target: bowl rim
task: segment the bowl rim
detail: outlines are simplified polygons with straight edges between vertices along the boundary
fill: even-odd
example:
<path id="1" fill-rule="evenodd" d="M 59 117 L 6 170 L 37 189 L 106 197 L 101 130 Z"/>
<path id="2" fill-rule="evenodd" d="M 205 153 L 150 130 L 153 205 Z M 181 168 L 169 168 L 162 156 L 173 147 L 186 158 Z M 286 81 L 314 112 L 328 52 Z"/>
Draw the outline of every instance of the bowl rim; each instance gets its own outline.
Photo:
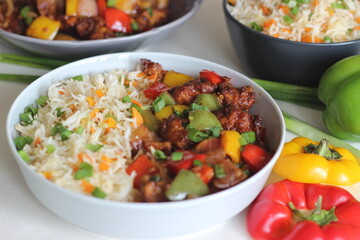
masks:
<path id="1" fill-rule="evenodd" d="M 53 188 L 70 197 L 93 204 L 117 208 L 148 210 L 156 209 L 157 210 L 165 209 L 170 206 L 173 208 L 181 208 L 188 205 L 193 206 L 199 205 L 209 200 L 214 201 L 217 199 L 221 199 L 233 193 L 234 189 L 246 185 L 251 185 L 256 181 L 254 176 L 262 174 L 267 171 L 270 173 L 271 169 L 275 163 L 281 152 L 284 144 L 286 131 L 285 124 L 280 108 L 273 98 L 260 86 L 241 73 L 225 66 L 220 64 L 199 58 L 177 54 L 156 52 L 122 52 L 120 53 L 114 53 L 95 56 L 82 59 L 66 64 L 47 73 L 35 80 L 19 93 L 11 105 L 6 120 L 6 134 L 8 144 L 13 156 L 19 165 L 20 170 L 24 169 L 33 177 L 52 188 Z M 274 152 L 273 156 L 265 166 L 251 177 L 236 185 L 222 191 L 197 198 L 180 201 L 148 203 L 149 202 L 126 202 L 100 199 L 95 197 L 89 196 L 66 189 L 52 182 L 47 180 L 38 173 L 31 169 L 29 164 L 22 160 L 18 154 L 12 137 L 15 125 L 11 121 L 12 116 L 16 113 L 16 106 L 20 100 L 24 97 L 29 88 L 41 81 L 51 78 L 53 74 L 61 71 L 65 72 L 67 68 L 72 68 L 78 65 L 82 65 L 88 62 L 106 62 L 106 58 L 126 56 L 130 57 L 133 56 L 140 58 L 145 57 L 149 57 L 153 56 L 157 57 L 180 58 L 185 61 L 199 62 L 216 66 L 234 74 L 243 77 L 247 81 L 251 82 L 253 86 L 257 86 L 260 90 L 262 95 L 266 95 L 266 97 L 272 104 L 277 115 L 280 116 L 280 121 L 281 129 L 279 129 L 280 133 L 279 146 Z"/>
<path id="2" fill-rule="evenodd" d="M 329 43 L 315 43 L 301 42 L 290 40 L 283 39 L 271 36 L 255 30 L 243 24 L 238 20 L 229 12 L 228 7 L 228 3 L 227 5 L 228 0 L 223 0 L 223 10 L 225 14 L 225 16 L 241 28 L 258 36 L 272 41 L 279 41 L 284 43 L 298 46 L 319 47 L 327 47 L 342 46 L 349 45 L 357 43 L 360 43 L 360 39 L 356 39 L 348 41 L 337 42 Z"/>
<path id="3" fill-rule="evenodd" d="M 59 47 L 59 45 L 66 47 L 78 47 L 86 44 L 90 47 L 91 46 L 95 46 L 99 44 L 106 44 L 110 42 L 113 42 L 118 44 L 122 42 L 130 42 L 134 41 L 154 35 L 166 29 L 174 27 L 186 21 L 194 15 L 199 9 L 203 0 L 193 0 L 193 5 L 190 10 L 180 17 L 172 21 L 160 26 L 151 29 L 147 31 L 132 35 L 121 37 L 91 40 L 73 40 L 69 41 L 65 40 L 47 40 L 35 38 L 6 31 L 0 28 L 0 40 L 2 36 L 14 39 L 20 41 L 29 42 L 27 43 L 42 45 L 52 47 Z"/>

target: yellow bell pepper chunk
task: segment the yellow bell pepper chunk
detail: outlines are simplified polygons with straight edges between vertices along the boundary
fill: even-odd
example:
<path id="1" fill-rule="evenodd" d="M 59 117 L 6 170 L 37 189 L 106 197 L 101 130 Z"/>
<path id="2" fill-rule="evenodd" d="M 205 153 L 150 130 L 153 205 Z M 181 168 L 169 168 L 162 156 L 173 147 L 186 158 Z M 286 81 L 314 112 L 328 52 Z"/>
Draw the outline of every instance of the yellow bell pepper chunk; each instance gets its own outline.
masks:
<path id="1" fill-rule="evenodd" d="M 116 8 L 126 13 L 126 14 L 130 14 L 135 10 L 136 4 L 136 0 L 117 0 L 115 4 L 115 8 Z"/>
<path id="2" fill-rule="evenodd" d="M 164 77 L 163 83 L 168 86 L 171 87 L 181 86 L 182 85 L 189 81 L 193 80 L 193 77 L 182 73 L 178 73 L 174 71 L 167 71 Z"/>
<path id="3" fill-rule="evenodd" d="M 78 4 L 79 0 L 66 0 L 66 15 L 69 16 L 76 16 L 78 12 Z"/>
<path id="4" fill-rule="evenodd" d="M 46 40 L 53 40 L 57 33 L 59 29 L 61 24 L 60 21 L 53 20 L 47 17 L 43 16 L 39 16 L 33 21 L 27 30 L 26 35 L 30 36 L 31 37 L 38 38 Z"/>
<path id="5" fill-rule="evenodd" d="M 144 123 L 143 118 L 139 111 L 136 108 L 132 107 L 131 108 L 133 117 L 131 118 L 135 119 L 135 123 L 132 122 L 131 125 L 133 128 L 138 127 Z"/>
<path id="6" fill-rule="evenodd" d="M 171 116 L 174 112 L 174 110 L 180 112 L 181 114 L 184 110 L 189 108 L 188 106 L 184 105 L 172 105 L 170 106 L 166 106 L 162 109 L 159 111 L 155 113 L 155 115 L 159 120 L 166 119 Z"/>
<path id="7" fill-rule="evenodd" d="M 240 133 L 236 131 L 226 130 L 222 132 L 221 137 L 220 139 L 223 146 L 227 155 L 231 157 L 232 161 L 235 163 L 239 163 L 241 158 L 240 156 L 241 146 L 240 141 L 241 137 Z"/>
<path id="8" fill-rule="evenodd" d="M 342 156 L 338 159 L 328 159 L 315 153 L 307 153 L 304 148 L 310 144 L 318 145 L 318 143 L 303 137 L 298 137 L 285 144 L 282 152 L 274 167 L 273 171 L 278 175 L 294 181 L 308 183 L 320 183 L 336 185 L 351 185 L 360 181 L 360 167 L 355 157 L 351 153 L 351 152 L 344 148 L 337 148 L 329 145 L 329 148 L 338 152 Z"/>

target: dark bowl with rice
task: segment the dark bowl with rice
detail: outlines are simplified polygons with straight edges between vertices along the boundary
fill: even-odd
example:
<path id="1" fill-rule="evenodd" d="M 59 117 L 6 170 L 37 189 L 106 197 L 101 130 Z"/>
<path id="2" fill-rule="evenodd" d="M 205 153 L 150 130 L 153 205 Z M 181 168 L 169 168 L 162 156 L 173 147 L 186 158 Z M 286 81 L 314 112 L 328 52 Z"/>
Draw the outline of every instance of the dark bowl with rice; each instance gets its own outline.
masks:
<path id="1" fill-rule="evenodd" d="M 242 23 L 231 13 L 229 0 L 223 0 L 223 9 L 225 16 L 226 22 L 234 50 L 241 64 L 244 68 L 249 76 L 268 80 L 313 87 L 317 86 L 321 76 L 327 68 L 336 62 L 349 56 L 355 55 L 360 53 L 360 39 L 337 42 L 326 42 L 318 43 L 287 40 L 265 34 L 249 27 Z M 236 3 L 236 0 L 231 2 Z"/>

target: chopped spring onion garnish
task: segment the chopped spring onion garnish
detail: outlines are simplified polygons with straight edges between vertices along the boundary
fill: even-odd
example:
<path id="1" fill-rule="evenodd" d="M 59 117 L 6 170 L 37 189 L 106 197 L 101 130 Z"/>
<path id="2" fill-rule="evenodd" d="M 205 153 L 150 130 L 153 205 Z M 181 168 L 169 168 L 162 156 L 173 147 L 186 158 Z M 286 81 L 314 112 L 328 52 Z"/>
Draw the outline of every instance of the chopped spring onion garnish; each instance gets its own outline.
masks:
<path id="1" fill-rule="evenodd" d="M 125 96 L 122 98 L 122 102 L 124 103 L 128 103 L 132 101 L 132 100 L 129 96 Z"/>
<path id="2" fill-rule="evenodd" d="M 216 178 L 221 178 L 226 177 L 226 174 L 224 168 L 222 164 L 216 164 L 215 166 L 214 164 L 214 169 Z"/>
<path id="3" fill-rule="evenodd" d="M 181 152 L 173 152 L 171 156 L 171 160 L 174 161 L 178 161 L 182 160 L 183 156 L 183 153 Z"/>
<path id="4" fill-rule="evenodd" d="M 253 143 L 256 141 L 256 136 L 255 132 L 251 131 L 250 132 L 246 132 L 241 134 L 240 143 L 241 146 L 244 146 L 248 144 Z"/>
<path id="5" fill-rule="evenodd" d="M 46 147 L 48 155 L 49 154 L 53 153 L 56 149 L 54 145 L 53 144 L 48 144 Z"/>
<path id="6" fill-rule="evenodd" d="M 164 98 L 161 97 L 157 97 L 154 101 L 152 105 L 155 112 L 157 112 L 164 108 L 166 106 L 166 102 L 165 102 Z"/>
<path id="7" fill-rule="evenodd" d="M 75 81 L 83 81 L 83 76 L 82 75 L 78 75 L 70 78 L 73 79 Z"/>
<path id="8" fill-rule="evenodd" d="M 95 187 L 95 188 L 92 193 L 93 196 L 96 197 L 101 198 L 105 198 L 106 196 L 106 195 L 99 187 Z"/>
<path id="9" fill-rule="evenodd" d="M 155 150 L 154 152 L 153 150 L 153 155 L 154 155 L 156 159 L 161 160 L 165 160 L 167 157 L 163 151 L 159 150 Z"/>
<path id="10" fill-rule="evenodd" d="M 14 140 L 17 150 L 22 150 L 25 145 L 27 144 L 31 144 L 33 140 L 30 136 L 24 136 L 26 137 L 19 136 L 14 139 Z"/>
<path id="11" fill-rule="evenodd" d="M 95 144 L 95 145 L 90 143 L 87 143 L 85 146 L 85 148 L 93 152 L 97 152 L 105 145 Z"/>
<path id="12" fill-rule="evenodd" d="M 193 163 L 194 166 L 201 166 L 204 164 L 199 160 L 194 160 Z"/>
<path id="13" fill-rule="evenodd" d="M 24 150 L 20 150 L 19 152 L 18 150 L 18 153 L 23 160 L 27 163 L 30 161 L 30 157 L 29 156 Z"/>
<path id="14" fill-rule="evenodd" d="M 91 164 L 84 162 L 82 162 L 79 167 L 79 168 L 75 173 L 74 178 L 77 180 L 93 176 L 93 166 Z"/>
<path id="15" fill-rule="evenodd" d="M 36 101 L 36 103 L 42 107 L 45 107 L 47 105 L 48 97 L 48 96 L 43 95 L 39 97 Z"/>

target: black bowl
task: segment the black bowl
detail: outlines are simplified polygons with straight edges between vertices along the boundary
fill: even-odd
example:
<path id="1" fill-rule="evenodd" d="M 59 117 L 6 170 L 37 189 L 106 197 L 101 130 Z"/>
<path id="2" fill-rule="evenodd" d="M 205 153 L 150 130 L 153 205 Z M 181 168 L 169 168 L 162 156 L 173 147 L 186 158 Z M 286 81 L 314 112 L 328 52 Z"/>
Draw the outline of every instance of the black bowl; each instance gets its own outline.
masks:
<path id="1" fill-rule="evenodd" d="M 242 66 L 254 77 L 275 81 L 300 85 L 317 87 L 321 76 L 327 68 L 336 62 L 346 57 L 358 54 L 360 53 L 360 40 L 332 43 L 308 43 L 279 39 L 256 31 L 242 24 L 230 14 L 227 8 L 227 0 L 223 0 L 223 8 L 228 29 L 233 46 Z"/>

